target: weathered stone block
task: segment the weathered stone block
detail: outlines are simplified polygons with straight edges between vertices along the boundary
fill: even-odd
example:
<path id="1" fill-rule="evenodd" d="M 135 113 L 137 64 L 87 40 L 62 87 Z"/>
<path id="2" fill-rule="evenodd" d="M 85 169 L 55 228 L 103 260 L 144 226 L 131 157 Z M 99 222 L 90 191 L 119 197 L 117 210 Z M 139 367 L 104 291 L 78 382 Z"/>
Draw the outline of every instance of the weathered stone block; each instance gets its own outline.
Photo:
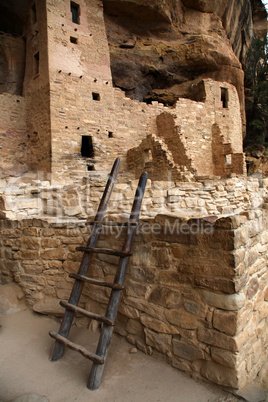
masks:
<path id="1" fill-rule="evenodd" d="M 125 304 L 120 304 L 118 310 L 121 314 L 129 318 L 135 319 L 139 318 L 139 314 L 138 310 L 130 306 L 124 305 Z"/>
<path id="2" fill-rule="evenodd" d="M 143 336 L 144 334 L 144 328 L 140 321 L 133 319 L 129 319 L 126 326 L 126 331 L 134 335 Z"/>
<path id="3" fill-rule="evenodd" d="M 177 291 L 168 288 L 157 286 L 157 287 L 153 289 L 149 296 L 148 301 L 168 308 L 174 308 L 178 307 L 181 301 L 181 296 L 180 292 L 175 292 Z"/>
<path id="4" fill-rule="evenodd" d="M 252 299 L 254 295 L 258 292 L 259 288 L 259 282 L 257 278 L 252 278 L 248 284 L 247 286 L 247 290 L 246 294 L 248 299 Z"/>
<path id="5" fill-rule="evenodd" d="M 145 331 L 146 340 L 146 344 L 150 346 L 164 354 L 170 353 L 171 349 L 171 342 L 172 336 L 170 335 L 164 334 L 160 334 L 147 328 L 145 328 L 144 333 Z"/>
<path id="6" fill-rule="evenodd" d="M 62 248 L 58 248 L 54 249 L 50 249 L 46 250 L 41 253 L 41 258 L 51 260 L 53 259 L 58 260 L 62 260 L 66 259 L 66 250 Z"/>
<path id="7" fill-rule="evenodd" d="M 216 347 L 211 347 L 211 356 L 214 361 L 220 364 L 231 368 L 235 368 L 237 364 L 237 354 L 233 352 L 229 351 L 225 349 L 221 349 Z"/>
<path id="8" fill-rule="evenodd" d="M 171 309 L 166 311 L 165 314 L 167 320 L 172 324 L 185 329 L 194 329 L 197 327 L 198 323 L 198 317 L 185 311 L 183 307 L 178 309 Z"/>
<path id="9" fill-rule="evenodd" d="M 171 363 L 172 367 L 176 368 L 184 372 L 188 373 L 192 373 L 192 362 L 188 361 L 183 361 L 180 359 L 176 357 L 173 357 Z"/>
<path id="10" fill-rule="evenodd" d="M 205 358 L 204 353 L 202 350 L 194 346 L 186 344 L 176 339 L 173 339 L 172 343 L 173 349 L 173 353 L 177 356 L 184 359 L 191 360 L 203 359 Z"/>
<path id="11" fill-rule="evenodd" d="M 248 229 L 247 227 L 241 227 L 235 231 L 234 242 L 234 248 L 236 249 L 247 244 L 249 238 Z"/>
<path id="12" fill-rule="evenodd" d="M 40 254 L 39 251 L 33 250 L 21 250 L 14 254 L 14 259 L 22 260 L 26 259 L 27 260 L 35 260 L 39 259 Z"/>
<path id="13" fill-rule="evenodd" d="M 215 293 L 205 290 L 202 291 L 204 299 L 210 306 L 219 308 L 225 310 L 238 310 L 242 308 L 245 304 L 246 298 L 244 293 L 232 294 L 219 294 Z"/>
<path id="14" fill-rule="evenodd" d="M 146 295 L 149 291 L 149 285 L 145 286 L 147 285 L 142 284 L 139 282 L 135 282 L 129 279 L 127 279 L 125 283 L 125 288 L 126 294 L 127 296 L 140 297 L 145 299 L 146 297 Z"/>
<path id="15" fill-rule="evenodd" d="M 29 227 L 29 228 L 23 230 L 23 234 L 24 236 L 28 236 L 39 237 L 41 234 L 41 229 L 33 227 Z"/>
<path id="16" fill-rule="evenodd" d="M 234 388 L 239 388 L 239 380 L 237 370 L 229 368 L 230 367 L 223 366 L 213 361 L 208 361 L 204 362 L 201 368 L 201 375 L 210 381 L 211 381 L 217 384 L 226 386 Z"/>
<path id="17" fill-rule="evenodd" d="M 57 239 L 49 237 L 50 238 L 42 238 L 41 245 L 44 248 L 55 248 L 59 247 L 61 243 L 59 239 Z"/>
<path id="18" fill-rule="evenodd" d="M 213 319 L 213 327 L 218 330 L 225 333 L 225 334 L 233 336 L 236 334 L 237 330 L 237 324 L 238 314 L 235 312 L 229 312 L 221 310 L 216 309 L 214 310 Z"/>
<path id="19" fill-rule="evenodd" d="M 142 320 L 141 321 L 144 326 L 149 328 L 159 333 L 174 334 L 179 334 L 179 330 L 175 327 L 157 319 L 143 315 L 141 315 L 140 319 Z"/>
<path id="20" fill-rule="evenodd" d="M 235 285 L 233 280 L 227 278 L 211 277 L 199 275 L 195 275 L 195 279 L 194 280 L 196 285 L 201 287 L 205 287 L 213 290 L 220 291 L 231 294 L 235 292 Z"/>
<path id="21" fill-rule="evenodd" d="M 28 237 L 23 237 L 21 243 L 21 247 L 24 248 L 34 250 L 38 250 L 40 247 L 40 239 L 38 238 L 32 237 L 26 236 Z"/>
<path id="22" fill-rule="evenodd" d="M 197 333 L 198 340 L 206 344 L 215 346 L 229 350 L 234 352 L 238 351 L 238 347 L 237 343 L 235 339 L 222 333 L 215 330 L 201 327 L 199 327 Z"/>
<path id="23" fill-rule="evenodd" d="M 185 300 L 184 303 L 184 307 L 186 311 L 197 316 L 199 318 L 205 319 L 203 318 L 205 318 L 207 314 L 207 310 L 206 306 L 202 305 L 201 304 L 194 301 L 189 300 Z M 185 293 L 184 294 L 185 296 Z"/>
<path id="24" fill-rule="evenodd" d="M 167 286 L 178 286 L 178 288 L 181 283 L 191 283 L 192 281 L 192 279 L 190 275 L 185 274 L 181 272 L 173 272 L 167 271 L 163 271 L 159 273 L 158 279 L 160 284 Z"/>
<path id="25" fill-rule="evenodd" d="M 61 317 L 64 315 L 65 309 L 59 305 L 59 299 L 53 298 L 46 298 L 43 300 L 38 302 L 33 305 L 33 310 L 38 313 L 47 315 L 51 315 L 51 314 L 56 316 Z"/>

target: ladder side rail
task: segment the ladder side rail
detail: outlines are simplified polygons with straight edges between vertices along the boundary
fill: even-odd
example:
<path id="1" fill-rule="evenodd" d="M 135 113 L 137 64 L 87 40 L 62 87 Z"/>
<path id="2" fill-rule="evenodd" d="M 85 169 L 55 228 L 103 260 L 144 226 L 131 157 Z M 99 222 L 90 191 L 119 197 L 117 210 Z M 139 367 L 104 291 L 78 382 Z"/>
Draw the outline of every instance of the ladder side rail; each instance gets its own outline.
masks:
<path id="1" fill-rule="evenodd" d="M 102 221 L 106 212 L 107 208 L 113 189 L 120 167 L 121 163 L 121 159 L 117 158 L 114 163 L 109 176 L 107 180 L 106 186 L 99 205 L 94 221 Z M 67 338 L 74 318 L 75 312 L 66 309 L 60 327 L 58 334 L 66 338 Z M 75 280 L 75 281 L 69 300 L 69 304 L 77 305 L 79 301 L 83 287 L 84 283 L 83 281 Z M 88 253 L 84 253 L 80 267 L 78 273 L 82 275 L 86 276 L 92 259 L 92 255 Z M 101 227 L 101 225 L 97 223 L 93 225 L 92 230 L 86 246 L 95 247 Z M 65 345 L 58 341 L 56 341 L 54 347 L 51 358 L 52 362 L 58 360 L 62 357 L 64 350 Z"/>
<path id="2" fill-rule="evenodd" d="M 147 172 L 144 172 L 141 176 L 137 187 L 129 221 L 130 223 L 138 221 L 142 202 L 148 176 Z M 114 327 L 103 324 L 102 330 L 97 348 L 96 354 L 104 359 L 104 363 L 106 360 L 107 354 L 113 332 Z M 117 316 L 117 312 L 122 290 L 112 290 L 105 316 L 114 322 Z M 87 387 L 92 390 L 98 389 L 100 385 L 105 363 L 102 366 L 93 362 L 88 382 Z M 120 257 L 119 266 L 116 275 L 114 283 L 119 284 L 123 287 L 129 257 Z M 137 225 L 129 225 L 126 239 L 121 250 L 128 253 L 131 249 L 135 234 Z"/>

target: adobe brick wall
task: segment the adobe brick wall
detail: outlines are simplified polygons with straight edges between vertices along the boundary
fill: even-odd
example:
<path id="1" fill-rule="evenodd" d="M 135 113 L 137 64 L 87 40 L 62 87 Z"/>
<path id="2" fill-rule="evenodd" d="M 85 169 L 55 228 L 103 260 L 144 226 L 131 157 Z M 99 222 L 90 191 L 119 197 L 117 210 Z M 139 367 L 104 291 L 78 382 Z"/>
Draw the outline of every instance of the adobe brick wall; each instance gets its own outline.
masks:
<path id="1" fill-rule="evenodd" d="M 128 270 L 127 277 L 115 330 L 144 352 L 154 356 L 161 356 L 173 366 L 196 377 L 206 379 L 220 385 L 235 389 L 254 379 L 267 359 L 267 315 L 268 311 L 267 262 L 268 241 L 267 214 L 266 210 L 255 210 L 230 217 L 220 218 L 213 225 L 202 219 L 189 220 L 168 215 L 158 215 L 152 221 L 141 220 Z M 89 233 L 83 222 L 67 223 L 54 223 L 38 219 L 18 221 L 0 220 L 1 232 L 2 282 L 14 280 L 22 287 L 28 301 L 34 310 L 59 314 L 57 304 L 60 299 L 68 299 L 73 281 L 67 276 L 71 272 L 77 272 L 81 259 L 81 253 L 75 251 L 75 247 L 85 243 Z M 86 285 L 79 305 L 103 314 L 110 291 Z M 111 280 L 116 270 L 117 257 L 98 255 L 88 276 Z M 102 233 L 99 246 L 111 247 L 111 241 L 107 239 L 107 233 Z M 122 239 L 123 233 L 113 243 L 113 247 L 118 247 Z M 89 321 L 83 319 L 80 324 L 89 325 Z"/>

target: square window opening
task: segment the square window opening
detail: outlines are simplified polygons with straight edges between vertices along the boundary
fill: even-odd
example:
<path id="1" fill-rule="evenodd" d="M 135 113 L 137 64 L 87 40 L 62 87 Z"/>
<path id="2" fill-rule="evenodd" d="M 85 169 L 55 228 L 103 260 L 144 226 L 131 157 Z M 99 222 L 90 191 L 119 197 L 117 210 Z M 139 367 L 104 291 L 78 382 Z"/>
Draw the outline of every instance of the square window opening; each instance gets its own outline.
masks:
<path id="1" fill-rule="evenodd" d="M 84 157 L 90 158 L 94 157 L 94 150 L 93 146 L 92 137 L 90 136 L 82 136 L 81 151 L 81 156 Z"/>
<path id="2" fill-rule="evenodd" d="M 95 101 L 100 101 L 100 94 L 98 93 L 92 92 L 92 99 Z"/>
<path id="3" fill-rule="evenodd" d="M 224 108 L 228 108 L 228 104 L 229 98 L 228 93 L 228 89 L 226 88 L 221 87 L 221 99 L 222 107 Z"/>
<path id="4" fill-rule="evenodd" d="M 78 43 L 78 39 L 74 37 L 70 36 L 70 42 L 74 44 L 77 44 Z"/>
<path id="5" fill-rule="evenodd" d="M 108 138 L 113 138 L 113 132 L 112 131 L 108 131 Z"/>
<path id="6" fill-rule="evenodd" d="M 37 52 L 34 56 L 34 74 L 35 76 L 39 74 L 39 67 L 40 63 L 39 52 Z"/>
<path id="7" fill-rule="evenodd" d="M 87 170 L 90 171 L 94 171 L 95 169 L 96 168 L 92 165 L 87 165 Z"/>
<path id="8" fill-rule="evenodd" d="M 70 6 L 72 17 L 72 22 L 76 24 L 80 24 L 80 8 L 79 4 L 76 3 L 71 1 Z"/>

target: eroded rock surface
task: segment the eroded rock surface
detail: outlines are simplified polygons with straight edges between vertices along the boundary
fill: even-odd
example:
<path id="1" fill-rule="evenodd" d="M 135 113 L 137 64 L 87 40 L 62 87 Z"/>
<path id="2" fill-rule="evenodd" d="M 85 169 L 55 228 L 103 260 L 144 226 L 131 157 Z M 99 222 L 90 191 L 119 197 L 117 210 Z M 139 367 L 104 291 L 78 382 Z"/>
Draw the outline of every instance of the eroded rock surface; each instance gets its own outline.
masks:
<path id="1" fill-rule="evenodd" d="M 106 30 L 109 43 L 112 73 L 114 86 L 122 88 L 130 98 L 148 102 L 155 100 L 171 106 L 181 97 L 193 98 L 191 91 L 192 84 L 201 78 L 210 78 L 231 83 L 236 86 L 240 99 L 242 116 L 244 116 L 244 105 L 243 72 L 241 64 L 244 59 L 253 34 L 253 17 L 259 28 L 266 14 L 262 1 L 238 0 L 205 1 L 197 0 L 160 0 L 104 0 L 104 10 Z"/>

